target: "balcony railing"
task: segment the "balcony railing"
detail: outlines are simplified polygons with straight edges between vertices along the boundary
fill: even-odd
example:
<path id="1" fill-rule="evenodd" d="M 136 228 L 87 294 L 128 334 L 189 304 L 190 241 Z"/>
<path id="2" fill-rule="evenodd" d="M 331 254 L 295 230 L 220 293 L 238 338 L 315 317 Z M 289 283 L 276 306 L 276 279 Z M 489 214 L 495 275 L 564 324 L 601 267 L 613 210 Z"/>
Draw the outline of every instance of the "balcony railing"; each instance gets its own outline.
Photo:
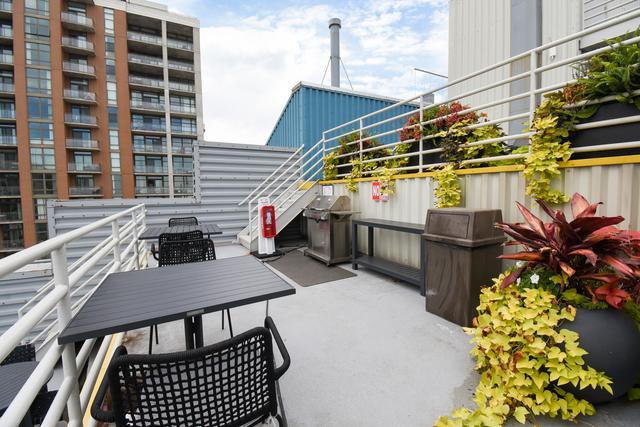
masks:
<path id="1" fill-rule="evenodd" d="M 170 60 L 168 62 L 168 68 L 176 70 L 186 71 L 189 72 L 193 72 L 194 70 L 194 65 L 190 63 L 186 62 Z"/>
<path id="2" fill-rule="evenodd" d="M 165 165 L 161 166 L 153 165 L 135 165 L 134 168 L 134 172 L 137 173 L 146 173 L 161 174 L 168 173 L 168 167 Z"/>
<path id="3" fill-rule="evenodd" d="M 194 127 L 188 126 L 172 126 L 171 128 L 171 132 L 174 133 L 179 134 L 196 135 L 198 130 Z"/>
<path id="4" fill-rule="evenodd" d="M 166 126 L 163 124 L 150 123 L 138 122 L 132 122 L 132 129 L 138 131 L 161 132 L 166 132 Z"/>
<path id="5" fill-rule="evenodd" d="M 12 1 L 10 0 L 0 0 L 0 11 L 3 12 L 7 12 L 12 13 L 13 9 Z"/>
<path id="6" fill-rule="evenodd" d="M 13 29 L 10 27 L 0 27 L 0 37 L 5 38 L 13 38 Z"/>
<path id="7" fill-rule="evenodd" d="M 66 147 L 70 148 L 85 149 L 90 149 L 94 150 L 99 148 L 98 141 L 94 140 L 79 139 L 73 138 L 67 138 L 66 141 Z"/>
<path id="8" fill-rule="evenodd" d="M 93 125 L 97 125 L 97 119 L 95 116 L 84 114 L 65 113 L 65 123 L 80 124 Z"/>
<path id="9" fill-rule="evenodd" d="M 5 222 L 15 222 L 22 221 L 21 211 L 16 211 L 14 212 L 0 212 L 0 223 Z"/>
<path id="10" fill-rule="evenodd" d="M 13 54 L 11 53 L 1 53 L 0 56 L 0 64 L 11 65 L 13 65 L 13 59 L 14 61 Z"/>
<path id="11" fill-rule="evenodd" d="M 101 164 L 85 163 L 68 163 L 68 172 L 87 172 L 96 173 L 101 172 Z"/>
<path id="12" fill-rule="evenodd" d="M 169 89 L 185 92 L 195 92 L 195 86 L 192 84 L 178 82 L 170 81 L 169 84 Z"/>
<path id="13" fill-rule="evenodd" d="M 192 51 L 193 49 L 193 43 L 191 42 L 180 40 L 169 38 L 167 38 L 167 46 L 171 48 L 173 48 Z"/>
<path id="14" fill-rule="evenodd" d="M 0 196 L 19 196 L 20 194 L 20 187 L 18 186 L 6 186 L 2 185 L 4 186 L 0 186 Z"/>
<path id="15" fill-rule="evenodd" d="M 15 109 L 0 109 L 0 119 L 14 119 L 16 118 L 16 114 Z"/>
<path id="16" fill-rule="evenodd" d="M 171 104 L 170 107 L 171 112 L 186 114 L 196 114 L 196 108 L 195 106 L 185 105 L 175 105 Z"/>
<path id="17" fill-rule="evenodd" d="M 62 36 L 62 46 L 77 49 L 94 52 L 94 44 L 89 41 L 72 37 Z"/>
<path id="18" fill-rule="evenodd" d="M 96 196 L 102 194 L 100 187 L 73 186 L 69 187 L 69 196 Z"/>
<path id="19" fill-rule="evenodd" d="M 24 247 L 24 241 L 20 239 L 16 239 L 14 240 L 3 240 L 2 242 L 3 250 L 16 250 L 23 249 Z"/>
<path id="20" fill-rule="evenodd" d="M 18 170 L 18 161 L 16 160 L 8 160 L 0 159 L 0 170 Z"/>
<path id="21" fill-rule="evenodd" d="M 178 167 L 174 165 L 173 168 L 173 172 L 177 174 L 192 174 L 193 172 L 193 168 L 191 167 Z"/>
<path id="22" fill-rule="evenodd" d="M 62 370 L 56 370 L 62 374 L 54 401 L 47 410 L 44 425 L 55 425 L 64 413 L 69 426 L 83 426 L 83 415 L 89 406 L 93 389 L 98 380 L 102 365 L 111 358 L 113 346 L 121 342 L 122 334 L 104 336 L 103 340 L 89 339 L 81 343 L 77 354 L 75 344 L 59 345 L 57 339 L 58 333 L 75 314 L 106 276 L 110 273 L 144 268 L 146 264 L 146 251 L 144 242 L 137 239 L 146 226 L 146 209 L 144 205 L 138 205 L 131 208 L 37 244 L 0 260 L 0 277 L 4 277 L 39 259 L 51 259 L 53 277 L 18 312 L 18 319 L 0 338 L 0 361 L 4 360 L 18 344 L 33 343 L 39 353 L 37 366 L 16 397 L 8 406 L 2 417 L 2 425 L 19 425 L 44 386 L 48 383 L 61 359 Z M 94 236 L 109 229 L 105 240 L 99 240 L 76 261 L 68 262 L 67 247 L 72 246 L 89 234 Z"/>
<path id="23" fill-rule="evenodd" d="M 173 145 L 172 148 L 172 152 L 175 154 L 192 154 L 193 152 L 193 147 L 191 146 L 177 146 Z"/>
<path id="24" fill-rule="evenodd" d="M 136 194 L 143 195 L 168 195 L 169 193 L 169 188 L 167 187 L 136 187 Z"/>
<path id="25" fill-rule="evenodd" d="M 14 135 L 0 135 L 0 145 L 7 145 L 16 146 L 17 144 L 17 137 Z"/>
<path id="26" fill-rule="evenodd" d="M 153 144 L 139 145 L 135 145 L 134 143 L 133 150 L 134 152 L 141 153 L 149 152 L 152 153 L 167 153 L 167 146 L 165 145 Z"/>
<path id="27" fill-rule="evenodd" d="M 67 61 L 63 61 L 63 71 L 79 73 L 86 74 L 95 75 L 95 70 L 94 66 L 86 64 L 76 63 Z"/>
<path id="28" fill-rule="evenodd" d="M 129 53 L 128 58 L 129 62 L 162 67 L 164 64 L 163 59 L 158 57 L 147 55 L 137 54 L 133 53 Z"/>
<path id="29" fill-rule="evenodd" d="M 143 101 L 134 99 L 130 101 L 131 108 L 143 109 L 147 110 L 160 111 L 165 111 L 165 103 Z"/>
<path id="30" fill-rule="evenodd" d="M 75 100 L 79 100 L 89 102 L 96 102 L 96 93 L 82 90 L 72 89 L 64 89 L 64 97 Z"/>
<path id="31" fill-rule="evenodd" d="M 192 195 L 193 193 L 193 188 L 191 187 L 180 187 L 176 186 L 175 188 L 174 186 L 174 192 L 175 194 L 184 195 Z"/>
<path id="32" fill-rule="evenodd" d="M 162 37 L 160 36 L 143 33 L 132 31 L 128 31 L 127 36 L 128 40 L 142 42 L 157 45 L 162 45 Z"/>
<path id="33" fill-rule="evenodd" d="M 148 78 L 139 76 L 131 75 L 129 77 L 129 82 L 130 84 L 134 84 L 153 87 L 164 87 L 164 81 L 162 80 Z"/>
<path id="34" fill-rule="evenodd" d="M 65 12 L 61 12 L 61 23 L 73 24 L 74 26 L 78 26 L 85 27 L 93 29 L 94 27 L 93 19 L 85 16 L 74 13 Z"/>
<path id="35" fill-rule="evenodd" d="M 5 93 L 15 93 L 15 85 L 12 83 L 8 83 L 0 82 L 0 92 Z"/>

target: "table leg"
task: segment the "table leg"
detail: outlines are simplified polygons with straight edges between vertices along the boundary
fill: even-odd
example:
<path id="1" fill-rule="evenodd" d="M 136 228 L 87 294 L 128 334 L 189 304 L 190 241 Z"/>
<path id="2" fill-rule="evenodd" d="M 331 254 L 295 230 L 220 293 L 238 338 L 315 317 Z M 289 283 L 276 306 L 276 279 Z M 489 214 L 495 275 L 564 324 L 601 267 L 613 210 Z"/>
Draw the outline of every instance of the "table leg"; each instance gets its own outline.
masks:
<path id="1" fill-rule="evenodd" d="M 233 331 L 231 319 L 230 313 L 230 309 L 227 309 L 227 315 L 229 327 L 230 332 L 230 336 L 233 337 Z"/>
<path id="2" fill-rule="evenodd" d="M 368 255 L 371 257 L 375 256 L 374 255 L 374 228 L 370 226 L 369 226 L 367 232 L 368 230 Z"/>
<path id="3" fill-rule="evenodd" d="M 203 330 L 203 326 L 202 317 L 203 316 L 199 315 L 193 318 L 194 330 L 195 345 L 197 349 L 198 348 L 203 347 L 204 343 Z"/>
<path id="4" fill-rule="evenodd" d="M 194 326 L 191 316 L 184 319 L 185 340 L 186 348 L 188 350 L 195 348 L 194 333 Z"/>
<path id="5" fill-rule="evenodd" d="M 352 239 L 351 245 L 352 255 L 352 269 L 354 270 L 358 270 L 358 265 L 356 261 L 357 257 L 358 247 L 357 241 L 358 243 L 357 234 L 358 228 L 357 224 L 353 223 L 352 224 L 352 231 L 351 235 Z"/>

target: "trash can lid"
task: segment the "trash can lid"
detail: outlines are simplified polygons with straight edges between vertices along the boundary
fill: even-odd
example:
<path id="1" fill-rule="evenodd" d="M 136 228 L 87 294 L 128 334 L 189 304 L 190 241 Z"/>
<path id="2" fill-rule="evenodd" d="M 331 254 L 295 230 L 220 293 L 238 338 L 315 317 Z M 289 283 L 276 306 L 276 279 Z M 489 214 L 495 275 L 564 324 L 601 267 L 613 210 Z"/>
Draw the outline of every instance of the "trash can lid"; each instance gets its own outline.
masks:
<path id="1" fill-rule="evenodd" d="M 428 209 L 423 238 L 430 241 L 434 241 L 466 247 L 477 247 L 501 243 L 507 240 L 502 231 L 495 228 L 494 223 L 502 221 L 501 209 L 441 208 L 440 209 Z"/>

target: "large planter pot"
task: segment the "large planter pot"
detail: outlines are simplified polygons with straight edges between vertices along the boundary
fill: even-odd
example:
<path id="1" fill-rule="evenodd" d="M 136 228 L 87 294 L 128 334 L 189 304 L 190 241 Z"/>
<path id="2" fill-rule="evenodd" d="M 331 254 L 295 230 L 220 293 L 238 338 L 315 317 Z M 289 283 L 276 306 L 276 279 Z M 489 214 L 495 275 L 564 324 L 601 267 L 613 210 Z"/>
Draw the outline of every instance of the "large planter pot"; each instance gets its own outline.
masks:
<path id="1" fill-rule="evenodd" d="M 572 148 L 626 142 L 636 141 L 638 133 L 640 133 L 640 123 L 629 123 L 620 125 L 581 130 L 574 132 L 570 135 L 570 139 Z M 608 103 L 603 103 L 595 114 L 580 123 L 591 123 L 604 120 L 633 116 L 640 114 L 640 110 L 633 105 L 616 102 L 610 102 Z M 608 150 L 585 153 L 576 153 L 572 155 L 571 159 L 581 159 L 601 157 L 629 155 L 640 154 L 640 149 L 623 149 L 621 150 Z"/>
<path id="2" fill-rule="evenodd" d="M 599 310 L 592 310 L 578 309 L 575 320 L 571 322 L 564 323 L 561 327 L 579 333 L 579 346 L 589 353 L 583 356 L 585 363 L 598 371 L 603 372 L 612 379 L 613 395 L 602 389 L 594 389 L 590 387 L 580 390 L 570 385 L 565 388 L 579 398 L 584 399 L 592 403 L 603 403 L 622 396 L 630 390 L 640 375 L 640 332 L 632 319 L 625 311 L 613 309 Z"/>

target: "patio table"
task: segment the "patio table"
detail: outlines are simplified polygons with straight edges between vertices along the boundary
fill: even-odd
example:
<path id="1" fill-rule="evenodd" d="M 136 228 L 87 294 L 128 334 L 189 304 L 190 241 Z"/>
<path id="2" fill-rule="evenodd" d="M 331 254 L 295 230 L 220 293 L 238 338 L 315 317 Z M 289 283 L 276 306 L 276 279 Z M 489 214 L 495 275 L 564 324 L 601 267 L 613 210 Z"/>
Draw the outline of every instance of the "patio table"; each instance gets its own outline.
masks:
<path id="1" fill-rule="evenodd" d="M 7 409 L 18 393 L 27 381 L 38 365 L 37 361 L 29 361 L 25 362 L 12 363 L 0 366 L 0 395 L 0 413 Z M 31 416 L 29 411 L 20 425 L 23 426 L 31 426 Z"/>
<path id="2" fill-rule="evenodd" d="M 222 234 L 222 231 L 217 224 L 207 223 L 202 224 L 192 225 L 164 226 L 152 226 L 147 228 L 138 238 L 140 240 L 157 240 L 161 234 L 168 233 L 181 233 L 199 230 L 208 237 L 215 235 Z"/>
<path id="3" fill-rule="evenodd" d="M 59 335 L 58 342 L 64 344 L 182 319 L 185 323 L 185 334 L 187 349 L 203 346 L 202 314 L 219 311 L 294 294 L 296 289 L 286 282 L 251 255 L 209 261 L 168 266 L 110 274 Z"/>

